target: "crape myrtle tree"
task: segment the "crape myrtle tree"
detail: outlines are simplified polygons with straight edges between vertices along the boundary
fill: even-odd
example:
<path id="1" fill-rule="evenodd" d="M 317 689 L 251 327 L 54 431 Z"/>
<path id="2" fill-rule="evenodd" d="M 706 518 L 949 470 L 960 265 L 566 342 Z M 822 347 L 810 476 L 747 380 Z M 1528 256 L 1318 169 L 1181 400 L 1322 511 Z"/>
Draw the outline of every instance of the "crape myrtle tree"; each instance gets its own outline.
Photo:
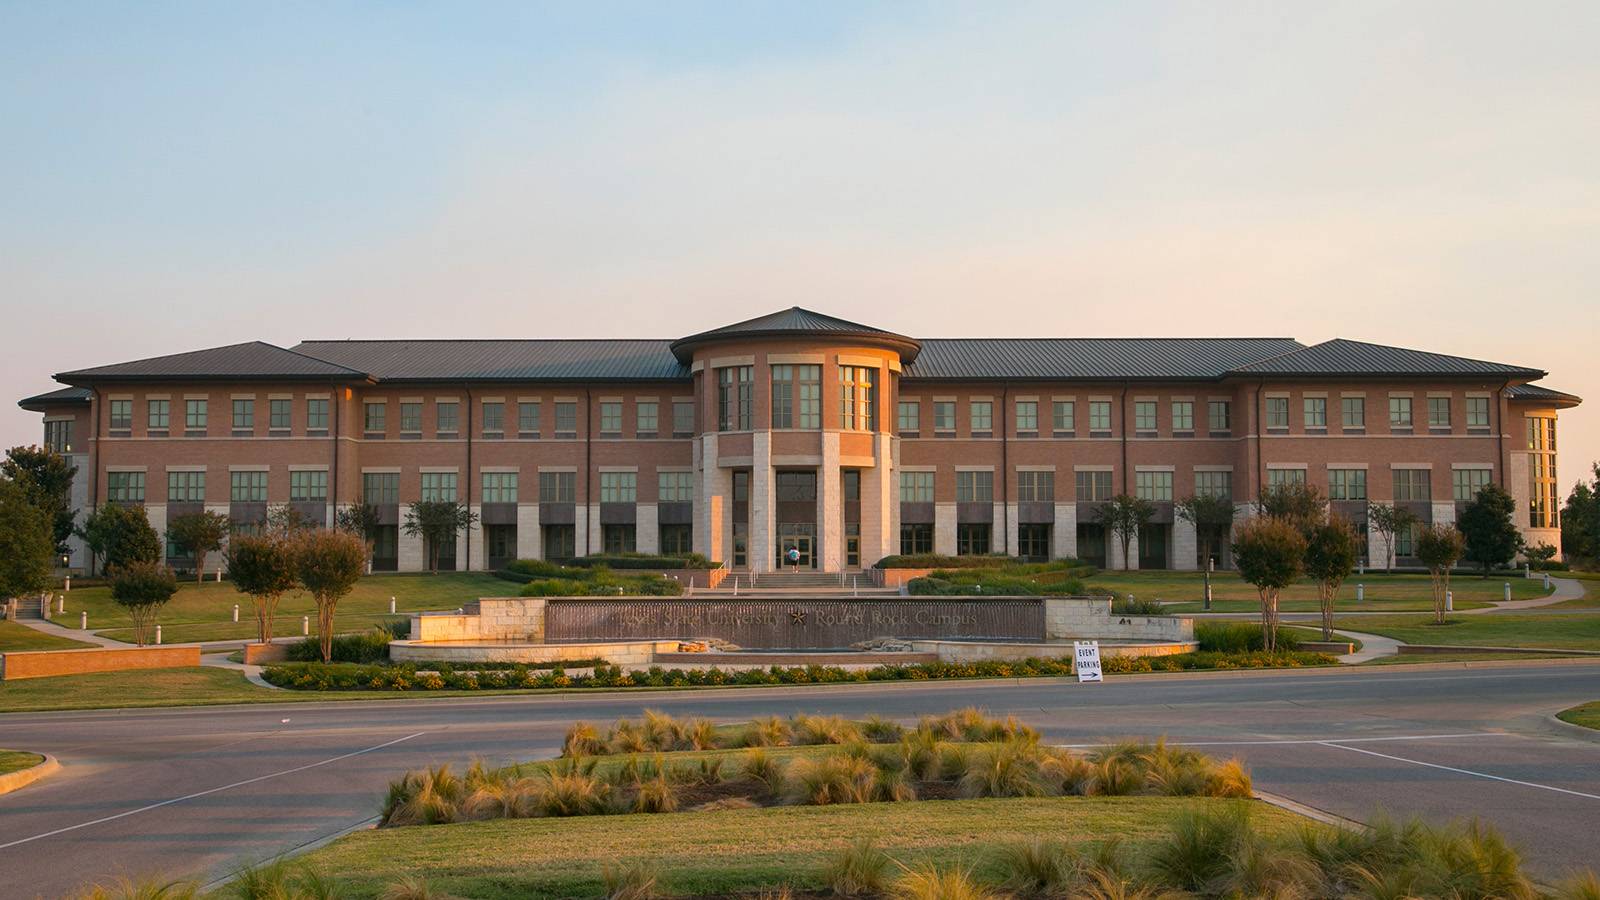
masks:
<path id="1" fill-rule="evenodd" d="M 1592 469 L 1593 481 L 1577 481 L 1563 507 L 1561 522 L 1562 530 L 1561 538 L 1563 555 L 1569 560 L 1595 561 L 1600 558 L 1600 463 L 1594 463 Z"/>
<path id="2" fill-rule="evenodd" d="M 1355 569 L 1360 553 L 1360 542 L 1357 532 L 1348 521 L 1333 515 L 1326 521 L 1313 527 L 1305 536 L 1307 542 L 1304 563 L 1305 574 L 1316 582 L 1322 622 L 1323 640 L 1333 640 L 1334 600 L 1342 584 Z"/>
<path id="3" fill-rule="evenodd" d="M 172 571 L 159 563 L 148 561 L 136 561 L 115 567 L 111 575 L 111 598 L 130 614 L 137 644 L 143 646 L 149 643 L 160 608 L 168 602 L 177 589 L 176 577 Z"/>
<path id="4" fill-rule="evenodd" d="M 364 543 L 366 564 L 370 567 L 372 554 L 378 530 L 381 526 L 379 507 L 365 502 L 363 498 L 358 496 L 354 504 L 339 509 L 336 514 L 336 529 L 357 536 Z"/>
<path id="5" fill-rule="evenodd" d="M 79 533 L 93 554 L 103 561 L 102 570 L 108 573 L 117 568 L 141 562 L 157 563 L 161 561 L 164 550 L 160 536 L 149 523 L 145 510 L 142 506 L 108 503 L 87 517 Z"/>
<path id="6" fill-rule="evenodd" d="M 1125 494 L 1119 494 L 1099 507 L 1095 513 L 1095 519 L 1118 541 L 1122 551 L 1122 570 L 1131 570 L 1130 550 L 1131 544 L 1141 529 L 1154 516 L 1155 508 L 1149 501 Z"/>
<path id="7" fill-rule="evenodd" d="M 298 573 L 294 548 L 289 539 L 282 535 L 269 533 L 258 535 L 236 534 L 229 540 L 226 555 L 227 569 L 236 589 L 252 598 L 258 626 L 258 641 L 263 644 L 271 642 L 276 609 L 284 594 L 298 586 Z"/>
<path id="8" fill-rule="evenodd" d="M 31 502 L 26 488 L 10 478 L 0 478 L 0 603 L 15 597 L 41 593 L 49 587 L 52 562 L 55 555 L 51 518 L 48 513 Z"/>
<path id="9" fill-rule="evenodd" d="M 1268 487 L 1262 494 L 1258 505 L 1263 517 L 1284 521 L 1297 528 L 1305 535 L 1325 521 L 1327 514 L 1327 500 L 1316 487 L 1300 483 L 1287 483 Z"/>
<path id="10" fill-rule="evenodd" d="M 1509 566 L 1523 547 L 1524 542 L 1513 518 L 1516 508 L 1515 499 L 1499 485 L 1487 484 L 1462 510 L 1456 524 L 1465 541 L 1465 558 L 1479 566 L 1481 577 L 1487 578 L 1493 569 Z"/>
<path id="11" fill-rule="evenodd" d="M 180 551 L 192 557 L 195 562 L 195 575 L 197 583 L 203 580 L 206 556 L 221 549 L 229 535 L 231 524 L 227 515 L 209 511 L 203 511 L 174 517 L 167 525 L 167 539 Z"/>
<path id="12" fill-rule="evenodd" d="M 1237 509 L 1231 498 L 1213 494 L 1187 496 L 1174 505 L 1176 516 L 1194 526 L 1201 556 L 1204 581 L 1204 607 L 1210 609 L 1212 594 L 1210 577 L 1212 561 L 1221 542 L 1226 541 L 1237 513 Z"/>
<path id="13" fill-rule="evenodd" d="M 1449 591 L 1451 570 L 1465 553 L 1465 541 L 1461 532 L 1451 525 L 1432 525 L 1420 531 L 1416 541 L 1416 556 L 1428 567 L 1432 583 L 1436 625 L 1445 623 L 1446 595 Z"/>
<path id="14" fill-rule="evenodd" d="M 1378 533 L 1385 547 L 1383 563 L 1386 573 L 1392 573 L 1397 535 L 1419 522 L 1418 517 L 1407 508 L 1391 504 L 1370 503 L 1368 510 L 1368 527 Z"/>
<path id="15" fill-rule="evenodd" d="M 424 542 L 428 560 L 428 568 L 431 573 L 437 573 L 440 548 L 447 542 L 453 545 L 459 532 L 470 527 L 479 517 L 464 505 L 455 500 L 414 501 L 408 506 L 403 527 L 403 532 L 409 536 L 421 538 Z"/>
<path id="16" fill-rule="evenodd" d="M 0 476 L 17 484 L 24 490 L 30 502 L 50 518 L 54 554 L 65 554 L 68 549 L 66 542 L 74 531 L 75 515 L 71 508 L 71 485 L 77 469 L 62 456 L 48 449 L 31 446 L 18 446 L 7 451 L 5 459 L 0 461 Z"/>
<path id="17" fill-rule="evenodd" d="M 1281 590 L 1293 583 L 1302 572 L 1307 548 L 1306 539 L 1300 530 L 1284 520 L 1263 517 L 1249 521 L 1236 530 L 1231 548 L 1236 568 L 1244 580 L 1256 587 L 1260 599 L 1264 648 L 1269 652 L 1275 652 L 1278 626 L 1278 603 Z"/>
<path id="18" fill-rule="evenodd" d="M 348 532 L 326 529 L 316 529 L 301 533 L 293 539 L 296 574 L 299 582 L 315 601 L 317 608 L 320 649 L 323 661 L 330 662 L 336 605 L 351 591 L 364 572 L 368 549 L 362 539 Z"/>

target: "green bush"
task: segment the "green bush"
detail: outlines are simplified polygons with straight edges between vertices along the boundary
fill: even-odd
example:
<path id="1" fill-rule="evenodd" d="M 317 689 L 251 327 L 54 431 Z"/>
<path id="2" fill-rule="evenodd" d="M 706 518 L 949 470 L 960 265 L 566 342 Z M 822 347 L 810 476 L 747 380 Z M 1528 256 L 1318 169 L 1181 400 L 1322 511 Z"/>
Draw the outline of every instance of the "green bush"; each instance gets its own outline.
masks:
<path id="1" fill-rule="evenodd" d="M 397 635 L 389 627 L 375 626 L 367 631 L 359 634 L 337 635 L 332 639 L 332 662 L 367 664 L 388 660 L 388 645 Z M 287 658 L 291 661 L 318 661 L 322 658 L 318 637 L 312 636 L 290 644 L 287 649 Z"/>
<path id="2" fill-rule="evenodd" d="M 568 567 L 589 568 L 600 566 L 616 569 L 708 569 L 714 566 L 703 554 L 694 553 L 679 555 L 660 555 L 636 553 L 596 554 L 567 560 Z"/>
<path id="3" fill-rule="evenodd" d="M 1228 653 L 1256 653 L 1264 650 L 1262 626 L 1254 623 L 1234 622 L 1197 622 L 1195 628 L 1195 636 L 1201 651 Z M 1277 649 L 1285 651 L 1297 651 L 1302 639 L 1297 631 L 1280 629 L 1277 635 Z"/>
<path id="4" fill-rule="evenodd" d="M 873 567 L 882 569 L 901 568 L 921 569 L 989 568 L 1021 564 L 1021 560 L 1016 557 L 996 554 L 990 555 L 963 555 L 955 556 L 939 554 L 899 554 L 884 557 L 877 561 Z"/>
<path id="5" fill-rule="evenodd" d="M 940 570 L 924 577 L 913 579 L 907 583 L 907 590 L 910 595 L 933 596 L 999 596 L 1080 595 L 1085 591 L 1084 583 L 1073 577 L 1052 578 L 1048 573 L 1031 574 L 1007 569 L 967 569 L 963 570 Z"/>
<path id="6" fill-rule="evenodd" d="M 593 569 L 590 577 L 579 579 L 553 578 L 538 579 L 527 582 L 518 593 L 522 596 L 676 596 L 683 593 L 684 587 L 680 581 L 656 575 L 615 575 L 604 569 Z"/>

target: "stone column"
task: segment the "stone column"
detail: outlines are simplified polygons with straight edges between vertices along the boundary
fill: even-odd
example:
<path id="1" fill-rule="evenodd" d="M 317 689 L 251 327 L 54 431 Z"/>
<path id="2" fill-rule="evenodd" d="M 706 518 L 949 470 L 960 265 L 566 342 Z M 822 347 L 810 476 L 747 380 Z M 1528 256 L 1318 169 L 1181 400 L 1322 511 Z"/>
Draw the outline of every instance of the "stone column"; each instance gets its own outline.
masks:
<path id="1" fill-rule="evenodd" d="M 899 507 L 897 483 L 890 436 L 875 435 L 874 467 L 861 470 L 861 561 L 863 568 L 871 567 L 878 559 L 898 552 L 899 527 L 898 518 Z"/>
<path id="2" fill-rule="evenodd" d="M 482 505 L 468 505 L 475 518 L 472 523 L 458 533 L 457 544 L 457 553 L 458 567 L 467 571 L 487 570 L 487 550 L 482 521 Z"/>
<path id="3" fill-rule="evenodd" d="M 822 463 L 818 471 L 818 519 L 819 571 L 836 572 L 842 570 L 843 548 L 843 519 L 839 432 L 825 431 L 822 435 Z"/>
<path id="4" fill-rule="evenodd" d="M 1389 546 L 1385 543 L 1384 536 L 1375 528 L 1368 527 L 1367 548 L 1368 567 L 1375 569 L 1383 569 L 1393 564 L 1393 560 L 1387 557 Z"/>
<path id="5" fill-rule="evenodd" d="M 943 555 L 955 555 L 957 550 L 957 508 L 955 502 L 935 502 L 934 552 Z"/>
<path id="6" fill-rule="evenodd" d="M 1076 503 L 1057 503 L 1054 508 L 1054 522 L 1052 530 L 1053 558 L 1077 558 L 1077 541 L 1076 534 L 1077 522 Z"/>
<path id="7" fill-rule="evenodd" d="M 397 529 L 397 570 L 405 572 L 418 572 L 426 570 L 427 562 L 423 539 L 419 536 L 407 535 L 403 525 Z"/>
<path id="8" fill-rule="evenodd" d="M 1005 504 L 995 503 L 996 523 L 1003 526 L 1004 545 L 997 547 L 991 549 L 1011 555 L 1016 555 L 1020 553 L 1020 546 L 1019 542 L 1020 532 L 1018 517 L 1019 506 L 1016 502 Z"/>
<path id="9" fill-rule="evenodd" d="M 775 477 L 771 462 L 771 432 L 759 431 L 752 434 L 752 467 L 750 484 L 748 561 L 751 571 L 770 572 L 775 568 L 776 548 L 776 516 Z"/>
<path id="10" fill-rule="evenodd" d="M 696 492 L 697 500 L 694 512 L 694 544 L 696 551 L 704 554 L 714 561 L 731 561 L 729 540 L 731 531 L 731 471 L 718 468 L 717 434 L 705 434 L 697 445 Z"/>
<path id="11" fill-rule="evenodd" d="M 658 516 L 658 506 L 654 503 L 637 503 L 636 508 L 636 550 L 641 553 L 655 554 L 660 552 Z"/>
<path id="12" fill-rule="evenodd" d="M 517 557 L 523 559 L 542 559 L 542 538 L 539 511 L 539 505 L 535 503 L 519 503 L 517 509 Z"/>
<path id="13" fill-rule="evenodd" d="M 1198 569 L 1198 536 L 1196 526 L 1179 516 L 1174 516 L 1171 549 L 1171 565 L 1174 570 L 1189 571 Z"/>

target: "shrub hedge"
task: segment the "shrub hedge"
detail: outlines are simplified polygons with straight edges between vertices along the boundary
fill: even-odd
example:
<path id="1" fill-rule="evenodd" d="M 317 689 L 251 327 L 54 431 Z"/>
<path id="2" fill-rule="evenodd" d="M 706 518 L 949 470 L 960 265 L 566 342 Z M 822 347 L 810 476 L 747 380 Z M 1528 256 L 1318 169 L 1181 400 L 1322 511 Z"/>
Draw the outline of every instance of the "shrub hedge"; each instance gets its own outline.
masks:
<path id="1" fill-rule="evenodd" d="M 350 663 L 369 664 L 388 660 L 388 644 L 398 635 L 391 627 L 375 626 L 364 633 L 337 635 L 331 641 L 332 661 L 338 663 Z M 318 637 L 312 636 L 290 644 L 286 650 L 289 661 L 321 661 L 321 650 Z M 408 634 L 409 623 L 402 623 L 406 629 Z"/>
<path id="2" fill-rule="evenodd" d="M 952 569 L 961 568 L 989 568 L 1021 564 L 1021 558 L 999 554 L 983 555 L 900 554 L 882 557 L 873 566 L 880 569 L 901 568 Z"/>
<path id="3" fill-rule="evenodd" d="M 1258 653 L 1265 649 L 1261 625 L 1255 623 L 1202 621 L 1195 624 L 1195 636 L 1201 650 L 1225 653 Z M 1280 650 L 1294 651 L 1298 649 L 1302 640 L 1302 634 L 1296 630 L 1279 628 L 1276 639 L 1276 645 Z"/>
<path id="4" fill-rule="evenodd" d="M 571 567 L 590 568 L 601 566 L 617 569 L 707 569 L 715 567 L 703 554 L 693 553 L 681 555 L 662 555 L 634 553 L 622 554 L 594 554 L 567 560 L 566 564 Z"/>
<path id="5" fill-rule="evenodd" d="M 1046 563 L 1013 563 L 1000 567 L 972 567 L 948 569 L 937 569 L 926 576 L 909 580 L 906 591 L 913 595 L 952 596 L 1065 595 L 1083 594 L 1085 587 L 1079 576 L 1093 572 L 1092 567 L 1085 567 L 1074 560 L 1059 560 Z"/>

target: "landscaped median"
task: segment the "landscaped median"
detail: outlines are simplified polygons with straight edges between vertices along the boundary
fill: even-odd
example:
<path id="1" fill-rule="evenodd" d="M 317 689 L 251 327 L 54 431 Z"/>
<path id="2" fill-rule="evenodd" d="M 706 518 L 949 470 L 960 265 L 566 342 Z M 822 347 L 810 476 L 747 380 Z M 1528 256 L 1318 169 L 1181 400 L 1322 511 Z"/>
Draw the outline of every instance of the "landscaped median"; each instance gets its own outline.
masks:
<path id="1" fill-rule="evenodd" d="M 1600 730 L 1600 701 L 1594 701 L 1561 711 L 1557 717 L 1562 721 L 1579 726 L 1592 729 Z"/>
<path id="2" fill-rule="evenodd" d="M 4 794 L 24 787 L 59 770 L 59 765 L 54 758 L 42 754 L 24 751 L 0 749 L 0 794 Z"/>

